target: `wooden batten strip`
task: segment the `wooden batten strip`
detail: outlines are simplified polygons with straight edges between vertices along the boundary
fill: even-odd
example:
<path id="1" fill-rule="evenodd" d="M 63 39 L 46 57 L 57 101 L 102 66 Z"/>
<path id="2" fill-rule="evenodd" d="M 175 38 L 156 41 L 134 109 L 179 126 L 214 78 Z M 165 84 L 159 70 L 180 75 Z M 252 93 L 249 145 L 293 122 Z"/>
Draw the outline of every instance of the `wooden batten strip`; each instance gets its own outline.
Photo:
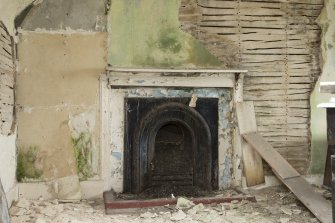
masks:
<path id="1" fill-rule="evenodd" d="M 254 150 L 242 139 L 242 151 L 243 155 L 242 157 L 244 168 L 244 173 L 246 177 L 247 183 L 248 186 L 252 186 L 260 184 L 264 182 L 264 177 L 262 160 L 258 153 Z M 243 134 L 257 131 L 257 127 L 253 102 L 249 101 L 250 102 L 240 102 L 236 104 L 236 109 L 237 115 L 240 134 Z"/>

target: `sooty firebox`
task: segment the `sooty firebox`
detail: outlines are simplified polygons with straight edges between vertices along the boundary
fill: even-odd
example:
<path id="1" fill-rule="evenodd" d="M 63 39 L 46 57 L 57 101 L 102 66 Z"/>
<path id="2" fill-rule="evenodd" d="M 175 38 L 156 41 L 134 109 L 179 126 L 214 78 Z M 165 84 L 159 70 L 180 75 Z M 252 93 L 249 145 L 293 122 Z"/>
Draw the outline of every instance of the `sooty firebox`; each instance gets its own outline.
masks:
<path id="1" fill-rule="evenodd" d="M 190 98 L 125 98 L 125 142 L 124 183 L 124 192 L 139 193 L 148 188 L 166 186 L 166 185 L 196 187 L 209 191 L 218 188 L 218 98 L 198 98 L 195 109 L 188 106 Z"/>

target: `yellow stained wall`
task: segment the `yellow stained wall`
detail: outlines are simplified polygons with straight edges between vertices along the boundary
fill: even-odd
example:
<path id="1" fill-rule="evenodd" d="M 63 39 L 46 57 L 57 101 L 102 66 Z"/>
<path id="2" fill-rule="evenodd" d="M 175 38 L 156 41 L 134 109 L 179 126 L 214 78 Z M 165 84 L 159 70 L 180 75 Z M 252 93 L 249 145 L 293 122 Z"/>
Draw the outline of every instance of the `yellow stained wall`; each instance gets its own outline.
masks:
<path id="1" fill-rule="evenodd" d="M 76 173 L 73 147 L 71 141 L 71 132 L 68 123 L 72 116 L 86 112 L 95 113 L 94 138 L 95 146 L 99 149 L 99 76 L 105 71 L 106 63 L 106 33 L 91 33 L 65 34 L 30 32 L 25 32 L 19 35 L 18 54 L 19 66 L 16 89 L 18 128 L 18 135 L 17 144 L 19 149 L 26 149 L 30 146 L 37 146 L 39 150 L 37 165 L 43 169 L 43 179 L 52 179 L 71 175 Z"/>

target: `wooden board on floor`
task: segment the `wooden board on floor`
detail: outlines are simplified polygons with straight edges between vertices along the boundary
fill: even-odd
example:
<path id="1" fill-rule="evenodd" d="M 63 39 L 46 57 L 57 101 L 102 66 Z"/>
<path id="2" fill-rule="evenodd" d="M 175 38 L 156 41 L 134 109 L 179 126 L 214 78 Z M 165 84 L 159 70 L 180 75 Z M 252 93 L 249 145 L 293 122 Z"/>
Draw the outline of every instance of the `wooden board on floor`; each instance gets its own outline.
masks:
<path id="1" fill-rule="evenodd" d="M 242 139 L 242 157 L 244 168 L 244 172 L 248 186 L 254 186 L 259 184 L 264 183 L 264 177 L 262 159 L 260 155 L 248 144 Z M 236 109 L 239 127 L 240 134 L 248 133 L 257 131 L 257 128 L 255 116 L 254 106 L 252 101 L 247 102 L 241 102 L 236 104 Z"/>
<path id="2" fill-rule="evenodd" d="M 332 212 L 331 203 L 319 194 L 315 192 L 312 186 L 303 178 L 300 175 L 267 141 L 266 142 L 263 138 L 259 133 L 248 133 L 242 135 L 245 140 L 254 148 L 271 167 L 277 176 L 296 196 L 300 200 L 321 222 L 326 223 L 332 223 Z"/>
<path id="3" fill-rule="evenodd" d="M 296 177 L 282 180 L 282 181 L 295 195 L 321 222 L 326 223 L 331 223 L 332 221 L 332 210 L 331 203 L 319 194 L 315 192 L 313 188 L 303 177 L 299 176 L 300 177 Z"/>

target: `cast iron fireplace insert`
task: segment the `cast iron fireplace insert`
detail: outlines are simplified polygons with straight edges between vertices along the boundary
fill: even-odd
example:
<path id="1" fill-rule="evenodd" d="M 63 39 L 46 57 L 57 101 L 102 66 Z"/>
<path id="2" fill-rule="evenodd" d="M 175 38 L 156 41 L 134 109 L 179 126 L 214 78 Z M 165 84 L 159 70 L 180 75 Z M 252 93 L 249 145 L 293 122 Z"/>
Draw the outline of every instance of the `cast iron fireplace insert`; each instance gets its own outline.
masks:
<path id="1" fill-rule="evenodd" d="M 196 187 L 206 191 L 218 188 L 218 98 L 198 98 L 195 108 L 189 107 L 190 98 L 125 98 L 125 116 L 124 187 L 124 192 L 138 194 L 149 188 L 164 186 L 168 185 Z"/>

